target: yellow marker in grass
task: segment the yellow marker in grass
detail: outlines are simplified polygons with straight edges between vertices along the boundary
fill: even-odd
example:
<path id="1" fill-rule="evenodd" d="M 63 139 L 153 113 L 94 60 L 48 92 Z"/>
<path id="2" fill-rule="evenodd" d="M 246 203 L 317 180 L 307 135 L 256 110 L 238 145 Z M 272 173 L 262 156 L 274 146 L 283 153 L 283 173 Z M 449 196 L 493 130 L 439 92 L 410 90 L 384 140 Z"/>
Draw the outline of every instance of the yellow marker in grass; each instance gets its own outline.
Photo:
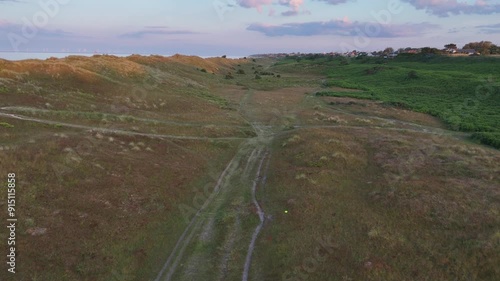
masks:
<path id="1" fill-rule="evenodd" d="M 285 210 L 285 214 L 288 214 L 288 210 Z"/>

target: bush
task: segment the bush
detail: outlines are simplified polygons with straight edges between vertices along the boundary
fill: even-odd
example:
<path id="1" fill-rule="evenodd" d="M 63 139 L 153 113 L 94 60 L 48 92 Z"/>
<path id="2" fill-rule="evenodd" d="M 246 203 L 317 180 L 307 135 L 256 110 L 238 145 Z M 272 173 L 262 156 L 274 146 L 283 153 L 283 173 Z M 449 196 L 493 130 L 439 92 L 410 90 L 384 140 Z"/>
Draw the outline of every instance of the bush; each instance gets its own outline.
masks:
<path id="1" fill-rule="evenodd" d="M 380 71 L 384 70 L 384 67 L 378 66 L 374 66 L 376 67 L 370 68 L 365 70 L 365 73 L 368 75 L 372 75 L 378 73 Z"/>
<path id="2" fill-rule="evenodd" d="M 347 59 L 343 57 L 342 56 L 340 63 L 341 66 L 349 65 L 349 63 Z"/>
<path id="3" fill-rule="evenodd" d="M 204 69 L 199 70 L 202 72 L 207 73 L 207 70 L 203 68 Z"/>
<path id="4" fill-rule="evenodd" d="M 274 76 L 274 73 L 271 72 L 261 71 L 259 74 L 263 76 Z"/>
<path id="5" fill-rule="evenodd" d="M 391 106 L 393 106 L 402 109 L 411 109 L 410 104 L 409 106 L 406 102 L 400 101 L 387 101 L 382 103 Z"/>
<path id="6" fill-rule="evenodd" d="M 229 79 L 228 80 L 230 79 L 234 79 L 234 75 L 233 77 L 232 73 L 229 72 L 225 77 L 225 79 Z"/>
<path id="7" fill-rule="evenodd" d="M 479 141 L 480 143 L 494 147 L 498 149 L 500 149 L 500 133 L 488 133 L 482 132 L 480 133 L 474 133 L 472 136 L 472 138 Z"/>
<path id="8" fill-rule="evenodd" d="M 9 128 L 14 128 L 14 126 L 8 123 L 2 122 L 0 122 L 0 126 L 2 127 Z"/>
<path id="9" fill-rule="evenodd" d="M 410 70 L 412 71 L 408 72 L 407 78 L 410 79 L 417 79 L 418 77 L 418 75 L 416 71 L 414 70 Z"/>
<path id="10" fill-rule="evenodd" d="M 279 74 L 278 73 L 277 78 L 281 78 L 281 75 Z"/>
<path id="11" fill-rule="evenodd" d="M 255 79 L 258 79 L 256 80 L 261 79 L 263 78 L 261 76 L 257 74 L 256 76 L 255 74 Z"/>
<path id="12" fill-rule="evenodd" d="M 246 72 L 242 69 L 240 69 L 237 71 L 237 75 L 238 74 L 244 75 L 245 73 Z"/>

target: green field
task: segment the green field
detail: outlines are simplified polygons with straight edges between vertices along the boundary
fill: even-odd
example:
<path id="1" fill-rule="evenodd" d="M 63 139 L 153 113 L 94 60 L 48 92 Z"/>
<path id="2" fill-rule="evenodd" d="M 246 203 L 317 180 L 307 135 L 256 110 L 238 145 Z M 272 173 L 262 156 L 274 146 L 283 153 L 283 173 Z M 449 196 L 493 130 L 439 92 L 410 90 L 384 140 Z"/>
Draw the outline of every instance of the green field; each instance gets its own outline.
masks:
<path id="1" fill-rule="evenodd" d="M 306 59 L 288 58 L 277 63 L 276 68 L 282 70 L 292 67 L 297 68 L 315 68 L 322 71 L 329 78 L 324 81 L 324 89 L 316 94 L 323 96 L 346 96 L 364 99 L 380 100 L 390 104 L 420 112 L 427 113 L 440 118 L 453 130 L 468 132 L 474 132 L 473 137 L 485 144 L 500 148 L 500 59 L 487 57 L 455 57 L 415 55 L 404 55 L 394 59 L 360 57 L 351 59 L 339 58 L 322 58 L 311 60 Z M 344 88 L 357 89 L 362 91 L 349 93 L 332 91 L 327 88 L 332 86 Z"/>

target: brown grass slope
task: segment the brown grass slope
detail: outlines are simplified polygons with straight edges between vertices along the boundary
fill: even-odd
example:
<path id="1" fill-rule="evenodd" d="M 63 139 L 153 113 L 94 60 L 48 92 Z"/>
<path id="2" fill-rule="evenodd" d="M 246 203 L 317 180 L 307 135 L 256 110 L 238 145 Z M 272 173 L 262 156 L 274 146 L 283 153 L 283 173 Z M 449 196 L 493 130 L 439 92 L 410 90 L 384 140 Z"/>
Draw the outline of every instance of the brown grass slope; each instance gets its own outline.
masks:
<path id="1" fill-rule="evenodd" d="M 244 137 L 252 131 L 244 121 L 210 90 L 220 83 L 218 79 L 195 68 L 200 67 L 223 71 L 233 63 L 195 59 L 200 65 L 190 65 L 192 59 L 178 56 L 171 58 L 94 56 L 12 62 L 0 60 L 0 108 L 10 107 L 2 112 L 80 125 L 93 126 L 97 130 L 85 130 L 0 117 L 0 169 L 1 173 L 16 172 L 18 182 L 17 204 L 19 217 L 17 251 L 19 263 L 15 280 L 144 280 L 155 274 L 179 235 L 186 225 L 179 205 L 193 206 L 192 198 L 206 185 L 211 185 L 231 157 L 240 141 L 196 140 L 178 140 L 99 132 L 98 128 L 127 130 L 134 133 L 166 134 L 215 137 Z M 4 262 L 0 269 L 0 281 L 9 279 Z M 6 209 L 6 193 L 0 194 L 0 208 Z M 1 241 L 6 239 L 6 231 L 0 231 Z M 5 212 L 1 212 L 0 219 L 6 221 Z"/>
<path id="2" fill-rule="evenodd" d="M 263 137 L 271 148 L 269 169 L 265 173 L 266 185 L 258 187 L 257 198 L 266 215 L 264 227 L 257 240 L 249 275 L 251 280 L 495 280 L 499 275 L 500 241 L 499 152 L 467 141 L 460 133 L 447 131 L 435 118 L 369 101 L 311 95 L 321 89 L 323 77 L 295 69 L 275 68 L 270 60 L 249 61 L 176 56 L 168 58 L 156 56 L 119 58 L 111 56 L 96 56 L 17 62 L 0 61 L 0 112 L 55 122 L 37 123 L 0 116 L 0 172 L 17 172 L 18 184 L 18 280 L 150 280 L 157 275 L 187 225 L 180 206 L 199 208 L 206 187 L 213 187 L 224 168 L 240 149 L 241 140 L 220 140 L 220 136 L 247 138 L 242 165 L 235 165 L 233 173 L 237 177 L 264 149 L 251 146 Z M 236 179 L 225 184 L 243 195 L 220 201 L 210 216 L 214 219 L 215 240 L 208 241 L 213 248 L 189 244 L 185 256 L 179 258 L 178 280 L 222 280 L 240 280 L 249 237 L 259 223 L 254 204 L 244 196 L 251 188 Z M 203 140 L 155 137 L 151 134 L 211 137 Z M 0 268 L 0 280 L 9 280 L 4 263 Z M 0 209 L 6 209 L 6 192 L 0 193 Z M 63 123 L 83 125 L 90 129 L 64 126 Z M 240 217 L 240 228 L 233 228 L 234 218 Z M 120 129 L 121 133 L 104 132 L 99 129 Z M 6 241 L 6 231 L 0 231 L 0 241 Z M 0 212 L 0 221 L 6 221 L 5 212 Z M 229 71 L 234 79 L 224 79 Z"/>

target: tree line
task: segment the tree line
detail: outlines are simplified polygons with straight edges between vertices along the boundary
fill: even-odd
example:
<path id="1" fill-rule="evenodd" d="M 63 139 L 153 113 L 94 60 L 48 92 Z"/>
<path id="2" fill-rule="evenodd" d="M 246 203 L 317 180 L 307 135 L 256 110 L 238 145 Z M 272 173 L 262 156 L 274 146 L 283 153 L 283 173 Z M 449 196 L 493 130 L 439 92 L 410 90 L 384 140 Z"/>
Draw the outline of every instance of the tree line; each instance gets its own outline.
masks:
<path id="1" fill-rule="evenodd" d="M 464 45 L 461 49 L 468 50 L 474 50 L 478 53 L 482 55 L 489 55 L 500 54 L 500 46 L 495 45 L 490 41 L 481 41 L 479 42 L 471 42 Z M 430 47 L 419 48 L 420 53 L 425 54 L 442 54 L 449 53 L 458 52 L 460 48 L 455 43 L 452 43 L 444 45 L 444 49 L 441 49 Z M 394 48 L 389 47 L 384 50 L 377 52 L 377 54 L 384 55 L 390 54 L 394 52 Z M 398 53 L 405 53 L 414 48 L 407 47 L 406 49 L 402 48 L 398 49 Z"/>
<path id="2" fill-rule="evenodd" d="M 479 42 L 471 42 L 466 44 L 461 48 L 464 49 L 470 49 L 474 50 L 482 55 L 499 54 L 500 54 L 500 47 L 494 44 L 490 41 L 481 41 Z M 444 50 L 442 50 L 443 52 L 458 51 L 458 48 L 456 44 L 452 43 L 448 44 L 446 44 Z"/>

